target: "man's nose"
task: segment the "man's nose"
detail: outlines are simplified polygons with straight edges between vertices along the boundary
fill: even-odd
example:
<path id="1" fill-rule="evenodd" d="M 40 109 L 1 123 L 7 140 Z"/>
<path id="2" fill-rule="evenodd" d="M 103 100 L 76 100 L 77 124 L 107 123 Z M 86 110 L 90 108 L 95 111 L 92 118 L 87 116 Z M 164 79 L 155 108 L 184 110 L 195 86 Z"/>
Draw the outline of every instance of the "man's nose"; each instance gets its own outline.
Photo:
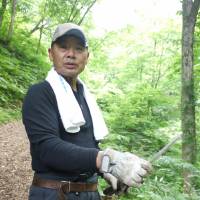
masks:
<path id="1" fill-rule="evenodd" d="M 75 56 L 75 49 L 73 48 L 69 48 L 67 51 L 67 57 L 69 57 L 72 58 L 70 57 L 74 58 Z"/>

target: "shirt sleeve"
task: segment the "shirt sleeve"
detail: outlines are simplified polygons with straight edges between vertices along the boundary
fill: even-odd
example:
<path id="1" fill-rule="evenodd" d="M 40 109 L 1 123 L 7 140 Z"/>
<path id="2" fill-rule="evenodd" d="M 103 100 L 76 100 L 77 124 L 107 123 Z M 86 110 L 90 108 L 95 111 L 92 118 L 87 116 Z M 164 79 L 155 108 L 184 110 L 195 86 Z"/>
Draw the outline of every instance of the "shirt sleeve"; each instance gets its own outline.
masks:
<path id="1" fill-rule="evenodd" d="M 46 166 L 55 170 L 57 170 L 75 173 L 89 172 L 93 172 L 97 171 L 96 164 L 96 158 L 99 150 L 94 148 L 87 148 L 76 145 L 63 140 L 60 138 L 59 127 L 59 121 L 57 109 L 55 96 L 53 92 L 49 90 L 52 88 L 42 87 L 39 85 L 35 85 L 30 88 L 24 100 L 22 111 L 22 116 L 26 131 L 31 144 L 36 150 L 39 158 L 42 163 Z"/>

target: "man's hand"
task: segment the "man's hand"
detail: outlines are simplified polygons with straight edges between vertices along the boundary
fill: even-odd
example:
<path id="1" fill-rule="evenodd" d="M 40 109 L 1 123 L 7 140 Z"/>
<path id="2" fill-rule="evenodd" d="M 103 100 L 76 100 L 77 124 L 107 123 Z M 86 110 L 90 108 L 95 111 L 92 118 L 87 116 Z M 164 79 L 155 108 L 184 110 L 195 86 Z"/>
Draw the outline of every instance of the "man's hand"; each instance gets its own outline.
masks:
<path id="1" fill-rule="evenodd" d="M 104 172 L 103 177 L 112 187 L 112 189 L 116 191 L 118 188 L 117 189 L 118 185 L 118 181 L 116 177 L 109 173 L 105 173 Z"/>
<path id="2" fill-rule="evenodd" d="M 141 185 L 143 181 L 143 177 L 151 170 L 151 164 L 147 161 L 131 153 L 125 152 L 125 153 L 117 151 L 111 149 L 107 149 L 103 152 L 101 165 L 100 170 L 100 172 L 105 173 L 109 173 L 115 177 L 121 182 L 128 186 L 139 186 Z"/>

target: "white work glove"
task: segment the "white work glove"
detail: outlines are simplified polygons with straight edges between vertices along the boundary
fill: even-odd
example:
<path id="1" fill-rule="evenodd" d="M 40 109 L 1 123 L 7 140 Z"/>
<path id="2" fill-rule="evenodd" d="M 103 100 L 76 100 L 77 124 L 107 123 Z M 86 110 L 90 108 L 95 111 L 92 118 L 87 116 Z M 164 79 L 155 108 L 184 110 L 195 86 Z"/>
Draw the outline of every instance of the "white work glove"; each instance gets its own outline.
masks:
<path id="1" fill-rule="evenodd" d="M 118 182 L 117 178 L 110 173 L 104 173 L 103 176 L 104 179 L 112 186 L 113 190 L 117 190 L 117 186 Z"/>
<path id="2" fill-rule="evenodd" d="M 111 185 L 112 190 L 111 191 L 110 187 L 106 188 L 103 192 L 105 195 L 112 196 L 113 194 L 117 195 L 121 195 L 123 193 L 127 193 L 129 188 L 128 186 L 123 183 L 119 182 L 119 181 L 116 177 L 109 173 L 104 173 L 103 176 L 106 181 Z"/>
<path id="3" fill-rule="evenodd" d="M 125 152 L 125 153 L 117 151 L 110 149 L 106 149 L 103 153 L 102 164 L 101 162 L 100 172 L 105 173 L 110 173 L 120 181 L 128 186 L 140 186 L 143 181 L 143 177 L 151 170 L 151 164 L 147 161 L 131 153 Z"/>

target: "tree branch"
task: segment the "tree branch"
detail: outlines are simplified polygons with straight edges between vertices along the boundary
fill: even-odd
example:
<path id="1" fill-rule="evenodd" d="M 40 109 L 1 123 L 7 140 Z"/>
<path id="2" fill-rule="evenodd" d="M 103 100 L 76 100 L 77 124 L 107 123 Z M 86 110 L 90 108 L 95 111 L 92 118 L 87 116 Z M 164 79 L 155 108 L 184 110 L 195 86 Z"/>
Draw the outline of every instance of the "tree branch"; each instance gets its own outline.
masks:
<path id="1" fill-rule="evenodd" d="M 75 1 L 72 8 L 67 20 L 67 22 L 69 22 L 76 8 L 78 0 L 75 0 Z"/>
<path id="2" fill-rule="evenodd" d="M 155 162 L 157 160 L 170 149 L 173 144 L 177 142 L 175 141 L 177 141 L 182 138 L 182 134 L 178 134 L 180 135 L 177 135 L 167 144 L 158 152 L 156 153 L 151 157 L 150 157 L 149 161 L 151 162 Z"/>
<path id="3" fill-rule="evenodd" d="M 75 12 L 70 20 L 72 22 L 74 22 L 76 18 L 76 17 L 79 13 L 84 7 L 84 5 L 82 5 L 80 9 L 76 9 L 76 11 Z"/>
<path id="4" fill-rule="evenodd" d="M 85 17 L 89 11 L 96 2 L 96 0 L 94 0 L 89 7 L 88 7 L 86 11 L 78 23 L 78 25 L 82 25 L 81 24 L 83 21 Z"/>
<path id="5" fill-rule="evenodd" d="M 40 27 L 41 21 L 42 23 L 44 19 L 42 18 L 41 18 L 34 28 L 30 31 L 30 34 L 32 34 L 39 29 L 40 29 L 41 25 Z"/>

